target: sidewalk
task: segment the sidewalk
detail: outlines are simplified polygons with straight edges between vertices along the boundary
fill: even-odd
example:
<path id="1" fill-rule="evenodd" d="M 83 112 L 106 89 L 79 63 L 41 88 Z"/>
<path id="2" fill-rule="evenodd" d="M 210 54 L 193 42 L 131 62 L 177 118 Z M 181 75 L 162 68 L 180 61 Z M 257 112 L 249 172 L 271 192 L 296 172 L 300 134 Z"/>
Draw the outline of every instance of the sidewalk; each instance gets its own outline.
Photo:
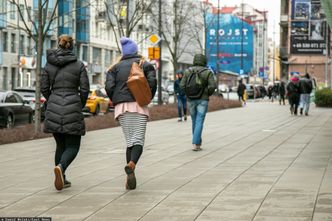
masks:
<path id="1" fill-rule="evenodd" d="M 289 107 L 273 103 L 248 103 L 247 107 L 208 113 L 203 134 L 203 151 L 195 152 L 191 150 L 191 121 L 179 123 L 174 119 L 148 123 L 145 149 L 137 168 L 138 188 L 133 191 L 126 191 L 124 186 L 125 176 L 123 168 L 125 164 L 125 142 L 120 128 L 115 128 L 90 132 L 82 140 L 82 148 L 77 158 L 68 170 L 67 175 L 73 184 L 71 188 L 58 193 L 53 186 L 53 161 L 55 145 L 52 138 L 0 146 L 0 217 L 30 217 L 34 216 L 51 217 L 53 221 L 72 221 L 79 220 L 100 221 L 119 220 L 170 221 L 174 220 L 185 221 L 229 220 L 246 221 L 323 221 L 332 220 L 332 110 L 312 108 L 310 116 L 290 116 Z"/>

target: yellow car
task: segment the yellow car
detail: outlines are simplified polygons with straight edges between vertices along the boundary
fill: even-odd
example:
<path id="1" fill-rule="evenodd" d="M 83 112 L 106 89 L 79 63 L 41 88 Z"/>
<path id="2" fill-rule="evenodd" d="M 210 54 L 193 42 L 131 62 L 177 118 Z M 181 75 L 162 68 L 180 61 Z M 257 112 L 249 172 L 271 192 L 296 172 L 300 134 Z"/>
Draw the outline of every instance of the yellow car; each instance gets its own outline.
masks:
<path id="1" fill-rule="evenodd" d="M 107 95 L 105 89 L 101 88 L 99 89 L 94 89 L 90 90 L 89 96 L 85 107 L 83 110 L 84 112 L 88 112 L 94 114 L 94 115 L 98 115 L 100 113 L 105 113 L 109 112 L 109 108 L 110 100 Z"/>

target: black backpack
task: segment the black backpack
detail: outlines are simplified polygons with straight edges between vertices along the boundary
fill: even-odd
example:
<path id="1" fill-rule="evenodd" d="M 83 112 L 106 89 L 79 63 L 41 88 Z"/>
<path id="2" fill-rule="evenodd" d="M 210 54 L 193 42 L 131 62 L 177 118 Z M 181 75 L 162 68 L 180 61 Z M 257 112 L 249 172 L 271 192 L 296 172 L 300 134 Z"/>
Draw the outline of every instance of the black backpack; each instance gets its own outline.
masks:
<path id="1" fill-rule="evenodd" d="M 205 88 L 207 84 L 207 80 L 202 78 L 201 73 L 209 69 L 204 68 L 200 70 L 189 69 L 190 73 L 185 83 L 185 92 L 186 96 L 190 99 L 197 99 L 201 98 L 201 97 L 204 92 Z"/>

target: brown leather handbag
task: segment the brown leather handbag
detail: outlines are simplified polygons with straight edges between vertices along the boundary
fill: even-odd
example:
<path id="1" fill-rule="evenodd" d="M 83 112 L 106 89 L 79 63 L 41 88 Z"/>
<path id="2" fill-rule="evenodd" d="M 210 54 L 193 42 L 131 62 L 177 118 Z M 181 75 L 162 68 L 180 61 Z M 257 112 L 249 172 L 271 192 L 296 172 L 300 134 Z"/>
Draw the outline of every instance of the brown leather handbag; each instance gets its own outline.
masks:
<path id="1" fill-rule="evenodd" d="M 139 106 L 143 106 L 148 105 L 151 101 L 152 96 L 150 87 L 143 71 L 142 64 L 143 66 L 144 60 L 145 59 L 141 59 L 139 63 L 133 62 L 131 69 L 130 74 L 127 81 L 127 85 L 130 91 L 134 97 Z"/>

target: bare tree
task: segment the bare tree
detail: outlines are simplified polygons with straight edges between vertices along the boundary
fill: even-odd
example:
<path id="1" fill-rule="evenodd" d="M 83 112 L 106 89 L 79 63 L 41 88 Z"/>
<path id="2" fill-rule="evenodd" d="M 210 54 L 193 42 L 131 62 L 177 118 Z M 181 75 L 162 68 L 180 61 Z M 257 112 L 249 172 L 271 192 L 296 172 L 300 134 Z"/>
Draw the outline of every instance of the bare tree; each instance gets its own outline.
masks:
<path id="1" fill-rule="evenodd" d="M 202 54 L 207 54 L 206 51 L 206 34 L 208 30 L 208 25 L 206 19 L 207 14 L 211 11 L 212 6 L 211 3 L 210 3 L 203 1 L 197 3 L 196 12 L 197 12 L 195 18 L 196 21 L 192 23 L 192 29 L 191 36 L 197 44 L 199 47 Z"/>
<path id="2" fill-rule="evenodd" d="M 170 52 L 174 73 L 174 80 L 175 78 L 175 72 L 178 68 L 179 61 L 182 56 L 187 53 L 192 54 L 195 49 L 192 30 L 194 26 L 195 20 L 194 8 L 196 8 L 196 4 L 192 1 L 188 1 L 176 0 L 172 1 L 166 0 L 162 0 L 162 15 L 163 19 L 162 32 L 161 30 L 163 41 Z M 157 25 L 158 18 L 157 14 L 153 14 L 153 20 Z"/>
<path id="3" fill-rule="evenodd" d="M 136 28 L 139 23 L 143 18 L 146 14 L 151 12 L 152 7 L 156 2 L 152 0 L 134 0 L 136 1 L 128 0 L 104 0 L 104 5 L 105 3 L 107 17 L 109 26 L 113 30 L 116 40 L 118 50 L 120 51 L 119 38 L 124 36 L 131 37 L 131 35 Z"/>
<path id="4" fill-rule="evenodd" d="M 51 26 L 56 19 L 56 15 L 58 0 L 53 1 L 45 0 L 38 0 L 37 9 L 33 11 L 34 16 L 32 16 L 31 8 L 28 5 L 27 0 L 24 0 L 24 7 L 21 7 L 20 1 L 16 0 L 6 0 L 15 5 L 18 11 L 20 18 L 23 23 L 24 27 L 20 27 L 18 28 L 26 32 L 31 39 L 33 39 L 36 44 L 37 55 L 36 60 L 36 78 L 35 76 L 36 84 L 36 95 L 35 102 L 36 100 L 35 111 L 35 133 L 41 132 L 41 117 L 40 100 L 41 96 L 40 89 L 40 80 L 42 65 L 43 44 L 51 28 Z M 49 4 L 54 2 L 54 5 L 49 5 Z M 27 18 L 25 18 L 24 14 L 27 14 Z"/>

